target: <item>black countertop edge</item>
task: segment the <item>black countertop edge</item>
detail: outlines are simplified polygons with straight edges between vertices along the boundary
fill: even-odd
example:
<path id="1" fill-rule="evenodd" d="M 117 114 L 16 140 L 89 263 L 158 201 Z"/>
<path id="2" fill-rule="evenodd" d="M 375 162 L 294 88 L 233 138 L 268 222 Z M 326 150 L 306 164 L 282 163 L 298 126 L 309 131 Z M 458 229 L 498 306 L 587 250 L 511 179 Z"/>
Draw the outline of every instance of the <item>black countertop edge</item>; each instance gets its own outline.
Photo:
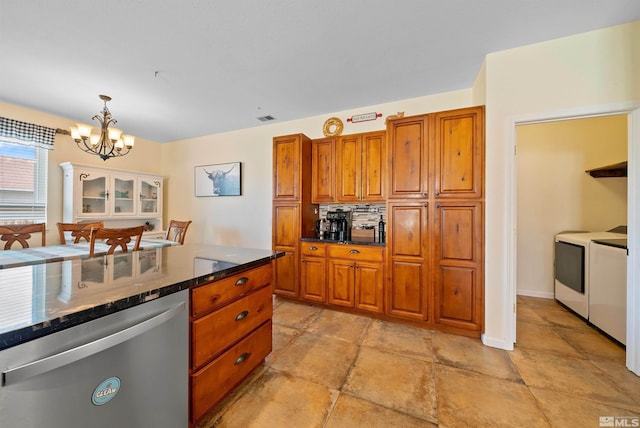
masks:
<path id="1" fill-rule="evenodd" d="M 121 311 L 189 288 L 202 285 L 213 281 L 222 279 L 228 276 L 266 264 L 273 260 L 284 256 L 285 252 L 276 252 L 270 256 L 229 267 L 211 274 L 196 277 L 151 290 L 129 296 L 107 303 L 69 314 L 64 315 L 54 319 L 22 327 L 18 327 L 10 332 L 0 335 L 0 351 L 33 340 Z"/>
<path id="2" fill-rule="evenodd" d="M 48 321 L 30 325 L 25 327 L 16 329 L 8 333 L 3 334 L 0 343 L 0 351 L 36 339 L 101 318 L 108 315 L 137 306 L 143 303 L 187 289 L 192 285 L 192 280 L 182 282 L 160 288 L 162 289 L 148 291 L 112 302 L 94 307 L 67 315 Z"/>
<path id="3" fill-rule="evenodd" d="M 239 265 L 227 268 L 223 270 L 194 278 L 191 286 L 200 286 L 232 275 L 247 270 L 263 265 L 274 259 L 282 257 L 285 255 L 285 251 L 280 251 L 272 256 L 259 259 Z"/>
<path id="4" fill-rule="evenodd" d="M 312 242 L 332 244 L 351 245 L 357 245 L 372 246 L 385 247 L 385 243 L 375 242 L 351 241 L 343 241 L 323 239 L 315 238 L 300 238 L 300 241 L 305 242 Z"/>

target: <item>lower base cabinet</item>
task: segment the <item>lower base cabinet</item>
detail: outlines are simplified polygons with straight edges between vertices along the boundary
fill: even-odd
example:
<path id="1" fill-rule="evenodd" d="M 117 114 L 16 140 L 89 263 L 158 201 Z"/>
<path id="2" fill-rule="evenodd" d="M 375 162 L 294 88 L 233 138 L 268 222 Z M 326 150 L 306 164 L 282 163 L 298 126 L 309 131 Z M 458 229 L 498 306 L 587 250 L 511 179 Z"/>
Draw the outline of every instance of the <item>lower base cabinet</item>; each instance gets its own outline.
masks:
<path id="1" fill-rule="evenodd" d="M 384 248 L 373 246 L 343 245 L 327 245 L 328 269 L 328 296 L 327 303 L 334 305 L 379 313 L 383 311 L 384 256 Z"/>
<path id="2" fill-rule="evenodd" d="M 191 375 L 191 395 L 192 417 L 194 422 L 203 417 L 215 404 L 219 402 L 258 366 L 272 350 L 272 322 L 268 321 L 244 339 L 197 372 Z"/>
<path id="3" fill-rule="evenodd" d="M 272 350 L 272 316 L 273 310 L 272 287 L 273 269 L 270 263 L 206 284 L 192 288 L 190 303 L 190 353 L 191 357 L 190 370 L 190 427 L 196 426 L 203 416 L 224 398 L 258 366 Z"/>

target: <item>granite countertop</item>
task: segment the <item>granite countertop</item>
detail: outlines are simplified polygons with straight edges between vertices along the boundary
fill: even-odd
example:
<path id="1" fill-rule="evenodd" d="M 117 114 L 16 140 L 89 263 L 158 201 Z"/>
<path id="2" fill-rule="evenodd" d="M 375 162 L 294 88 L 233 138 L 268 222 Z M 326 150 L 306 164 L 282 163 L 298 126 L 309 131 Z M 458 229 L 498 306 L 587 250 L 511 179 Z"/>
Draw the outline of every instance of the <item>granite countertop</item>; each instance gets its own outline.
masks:
<path id="1" fill-rule="evenodd" d="M 191 287 L 195 287 L 266 263 L 285 254 L 278 251 L 192 244 L 179 246 L 149 249 L 141 251 L 90 258 L 37 264 L 0 270 L 0 350 L 4 349 L 132 307 Z"/>
<path id="2" fill-rule="evenodd" d="M 385 247 L 385 243 L 375 242 L 354 241 L 348 240 L 350 241 L 342 241 L 326 239 L 321 239 L 313 237 L 306 238 L 304 237 L 299 240 L 305 242 L 314 242 L 332 244 L 356 245 L 374 246 Z"/>

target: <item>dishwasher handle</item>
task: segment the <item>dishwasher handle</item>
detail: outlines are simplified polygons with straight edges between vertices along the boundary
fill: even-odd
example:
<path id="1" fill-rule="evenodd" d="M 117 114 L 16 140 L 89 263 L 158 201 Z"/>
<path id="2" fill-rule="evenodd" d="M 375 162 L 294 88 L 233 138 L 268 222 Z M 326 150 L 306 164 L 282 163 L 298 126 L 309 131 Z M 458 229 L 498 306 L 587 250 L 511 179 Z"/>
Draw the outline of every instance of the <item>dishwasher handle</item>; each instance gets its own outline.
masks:
<path id="1" fill-rule="evenodd" d="M 175 317 L 186 309 L 186 302 L 180 302 L 179 304 L 161 313 L 125 329 L 76 347 L 45 358 L 22 365 L 14 368 L 8 369 L 2 372 L 2 387 L 20 382 L 27 378 L 57 369 L 64 366 L 81 360 L 88 357 L 116 346 L 159 326 Z"/>

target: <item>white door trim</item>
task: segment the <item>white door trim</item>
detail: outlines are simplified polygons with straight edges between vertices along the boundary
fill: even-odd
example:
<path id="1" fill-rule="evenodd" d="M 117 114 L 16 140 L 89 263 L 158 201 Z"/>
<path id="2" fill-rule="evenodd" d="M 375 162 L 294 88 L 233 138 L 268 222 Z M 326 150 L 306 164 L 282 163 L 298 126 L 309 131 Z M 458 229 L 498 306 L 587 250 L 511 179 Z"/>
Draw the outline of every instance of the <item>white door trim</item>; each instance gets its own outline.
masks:
<path id="1" fill-rule="evenodd" d="M 629 165 L 628 188 L 628 221 L 629 229 L 628 244 L 629 252 L 627 268 L 627 367 L 640 376 L 640 198 L 638 194 L 640 190 L 640 101 L 582 107 L 558 111 L 527 114 L 509 117 L 506 122 L 506 142 L 505 189 L 507 198 L 505 206 L 506 232 L 505 247 L 507 260 L 506 285 L 504 292 L 505 304 L 503 318 L 505 322 L 505 349 L 512 349 L 516 340 L 517 252 L 517 226 L 516 139 L 516 126 L 520 125 L 619 114 L 628 114 L 628 157 Z"/>

